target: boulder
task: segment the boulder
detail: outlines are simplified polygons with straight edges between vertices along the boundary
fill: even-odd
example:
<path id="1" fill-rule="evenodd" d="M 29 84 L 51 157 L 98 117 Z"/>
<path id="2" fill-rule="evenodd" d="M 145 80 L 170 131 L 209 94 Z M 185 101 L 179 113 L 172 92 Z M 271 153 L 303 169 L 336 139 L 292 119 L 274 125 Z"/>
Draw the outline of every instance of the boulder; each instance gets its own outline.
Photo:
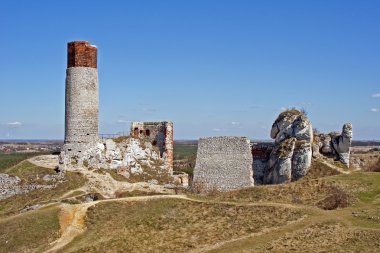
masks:
<path id="1" fill-rule="evenodd" d="M 270 155 L 270 157 L 264 178 L 264 184 L 276 184 L 285 183 L 296 180 L 306 175 L 310 168 L 312 156 L 312 149 L 313 133 L 312 126 L 305 114 L 295 109 L 291 109 L 281 113 L 272 125 L 271 134 L 271 138 L 275 139 L 275 146 Z"/>
<path id="2" fill-rule="evenodd" d="M 326 157 L 331 158 L 338 160 L 348 167 L 349 167 L 350 154 L 350 150 L 352 141 L 353 131 L 351 123 L 347 123 L 343 125 L 342 133 L 334 132 L 327 134 L 319 134 L 314 136 L 315 141 L 313 144 L 313 156 L 316 157 L 320 153 Z M 319 146 L 319 149 L 316 148 Z"/>

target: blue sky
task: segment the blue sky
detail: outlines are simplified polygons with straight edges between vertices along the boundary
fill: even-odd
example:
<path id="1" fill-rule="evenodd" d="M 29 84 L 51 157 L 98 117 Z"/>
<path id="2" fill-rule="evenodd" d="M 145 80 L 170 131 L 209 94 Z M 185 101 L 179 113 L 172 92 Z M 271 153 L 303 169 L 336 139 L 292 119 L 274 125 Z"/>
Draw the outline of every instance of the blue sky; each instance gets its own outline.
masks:
<path id="1" fill-rule="evenodd" d="M 99 48 L 100 120 L 100 133 L 128 132 L 130 121 L 146 121 L 171 120 L 175 123 L 175 139 L 196 139 L 204 136 L 239 135 L 257 139 L 269 139 L 270 126 L 283 108 L 305 108 L 314 127 L 324 132 L 339 130 L 345 122 L 353 122 L 355 139 L 380 139 L 380 0 L 355 1 L 344 0 L 234 1 L 209 0 L 157 1 L 34 1 L 0 0 L 0 139 L 13 138 L 47 138 L 64 139 L 64 94 L 67 42 L 75 40 L 88 40 Z"/>

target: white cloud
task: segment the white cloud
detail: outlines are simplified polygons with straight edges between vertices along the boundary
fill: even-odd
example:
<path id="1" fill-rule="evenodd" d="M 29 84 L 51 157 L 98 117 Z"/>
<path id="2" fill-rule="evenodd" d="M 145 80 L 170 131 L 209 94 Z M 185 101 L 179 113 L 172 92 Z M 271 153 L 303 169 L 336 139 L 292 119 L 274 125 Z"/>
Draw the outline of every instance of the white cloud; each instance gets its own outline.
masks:
<path id="1" fill-rule="evenodd" d="M 234 121 L 230 123 L 233 125 L 239 125 L 241 123 L 237 122 Z"/>
<path id="2" fill-rule="evenodd" d="M 287 110 L 287 108 L 285 107 L 281 107 L 280 110 L 283 111 Z"/>
<path id="3" fill-rule="evenodd" d="M 222 130 L 218 128 L 213 128 L 212 131 L 219 132 Z"/>
<path id="4" fill-rule="evenodd" d="M 380 98 L 380 93 L 376 93 L 374 94 L 370 95 L 374 98 Z"/>
<path id="5" fill-rule="evenodd" d="M 118 122 L 116 123 L 122 123 L 122 124 L 126 123 L 130 123 L 131 121 L 120 119 L 116 121 Z"/>
<path id="6" fill-rule="evenodd" d="M 11 122 L 7 123 L 8 126 L 17 127 L 22 125 L 22 123 L 17 121 L 13 122 Z"/>
<path id="7" fill-rule="evenodd" d="M 372 112 L 376 112 L 374 113 L 380 112 L 380 109 L 378 108 L 373 108 L 369 110 Z"/>

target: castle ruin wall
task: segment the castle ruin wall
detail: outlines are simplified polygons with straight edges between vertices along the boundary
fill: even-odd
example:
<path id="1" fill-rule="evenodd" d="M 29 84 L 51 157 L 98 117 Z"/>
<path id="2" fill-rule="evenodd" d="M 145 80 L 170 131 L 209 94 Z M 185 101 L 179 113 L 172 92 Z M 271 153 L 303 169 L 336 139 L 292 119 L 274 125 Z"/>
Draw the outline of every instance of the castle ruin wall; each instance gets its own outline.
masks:
<path id="1" fill-rule="evenodd" d="M 206 191 L 211 191 L 215 190 L 222 191 L 227 191 L 254 186 L 253 171 L 252 166 L 253 162 L 250 144 L 250 140 L 244 137 L 212 137 L 210 138 L 201 138 L 198 143 L 197 159 L 194 171 L 193 186 L 195 190 Z"/>
<path id="2" fill-rule="evenodd" d="M 150 142 L 154 146 L 155 146 L 160 150 L 160 154 L 164 159 L 169 171 L 172 173 L 173 171 L 173 163 L 174 155 L 173 148 L 174 150 L 173 139 L 173 123 L 164 121 L 162 122 L 132 122 L 131 127 L 131 136 L 135 138 L 143 139 Z"/>

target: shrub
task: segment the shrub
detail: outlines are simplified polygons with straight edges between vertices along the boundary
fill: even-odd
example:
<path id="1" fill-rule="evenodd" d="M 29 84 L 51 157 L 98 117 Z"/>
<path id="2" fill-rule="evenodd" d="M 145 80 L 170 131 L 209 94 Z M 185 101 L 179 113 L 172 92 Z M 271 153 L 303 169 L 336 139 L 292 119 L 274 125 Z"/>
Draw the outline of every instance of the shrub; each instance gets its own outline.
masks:
<path id="1" fill-rule="evenodd" d="M 380 157 L 378 161 L 374 163 L 369 165 L 367 169 L 367 171 L 374 172 L 380 172 Z"/>
<path id="2" fill-rule="evenodd" d="M 344 189 L 339 186 L 334 185 L 330 187 L 329 192 L 327 197 L 317 203 L 317 206 L 322 209 L 327 210 L 333 210 L 339 208 L 344 208 L 349 206 L 351 201 L 350 200 L 350 196 Z"/>

